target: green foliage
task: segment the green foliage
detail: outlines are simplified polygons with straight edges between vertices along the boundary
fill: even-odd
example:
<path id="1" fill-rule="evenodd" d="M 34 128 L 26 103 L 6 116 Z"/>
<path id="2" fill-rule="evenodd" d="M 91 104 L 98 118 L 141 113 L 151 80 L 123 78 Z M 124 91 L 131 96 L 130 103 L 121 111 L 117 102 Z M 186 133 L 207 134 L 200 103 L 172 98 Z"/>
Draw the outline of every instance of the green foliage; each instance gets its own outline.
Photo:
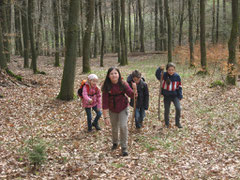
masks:
<path id="1" fill-rule="evenodd" d="M 197 72 L 196 75 L 203 76 L 209 75 L 209 72 L 206 70 L 201 70 Z"/>
<path id="2" fill-rule="evenodd" d="M 232 75 L 228 75 L 226 79 L 227 84 L 234 85 L 236 85 L 236 76 Z"/>
<path id="3" fill-rule="evenodd" d="M 212 82 L 210 86 L 210 88 L 217 87 L 217 86 L 224 87 L 226 86 L 225 83 L 219 80 L 215 80 L 217 81 Z"/>
<path id="4" fill-rule="evenodd" d="M 12 77 L 16 78 L 18 81 L 22 81 L 22 76 L 17 75 L 15 74 L 7 68 L 6 71 L 6 73 Z"/>
<path id="5" fill-rule="evenodd" d="M 25 148 L 25 152 L 27 153 L 30 163 L 36 166 L 43 164 L 46 160 L 47 155 L 46 151 L 46 147 L 47 147 L 44 141 L 40 139 L 36 138 L 30 138 L 32 139 L 28 140 Z"/>

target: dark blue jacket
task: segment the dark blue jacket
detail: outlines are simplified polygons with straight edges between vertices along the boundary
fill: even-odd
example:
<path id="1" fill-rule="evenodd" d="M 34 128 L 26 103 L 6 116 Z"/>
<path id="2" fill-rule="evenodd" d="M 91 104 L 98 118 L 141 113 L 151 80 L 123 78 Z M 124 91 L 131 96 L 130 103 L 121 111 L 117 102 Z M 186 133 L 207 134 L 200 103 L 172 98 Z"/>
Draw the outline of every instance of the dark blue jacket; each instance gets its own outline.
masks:
<path id="1" fill-rule="evenodd" d="M 177 97 L 181 100 L 183 98 L 182 91 L 181 80 L 180 76 L 176 73 L 175 73 L 171 76 L 166 72 L 164 72 L 163 76 L 162 89 L 162 93 L 164 96 L 171 97 Z M 158 80 L 160 80 L 162 71 L 159 67 L 156 71 L 155 75 Z M 170 83 L 169 86 L 166 82 L 167 79 L 170 79 Z"/>
<path id="2" fill-rule="evenodd" d="M 137 85 L 137 89 L 138 95 L 136 104 L 136 108 L 145 108 L 143 109 L 148 110 L 149 104 L 149 92 L 148 87 L 146 83 L 143 78 L 142 78 L 138 84 Z M 132 89 L 132 82 L 134 82 L 131 74 L 130 74 L 127 79 L 127 81 L 129 84 Z M 131 99 L 130 104 L 133 108 L 134 103 L 133 99 Z"/>

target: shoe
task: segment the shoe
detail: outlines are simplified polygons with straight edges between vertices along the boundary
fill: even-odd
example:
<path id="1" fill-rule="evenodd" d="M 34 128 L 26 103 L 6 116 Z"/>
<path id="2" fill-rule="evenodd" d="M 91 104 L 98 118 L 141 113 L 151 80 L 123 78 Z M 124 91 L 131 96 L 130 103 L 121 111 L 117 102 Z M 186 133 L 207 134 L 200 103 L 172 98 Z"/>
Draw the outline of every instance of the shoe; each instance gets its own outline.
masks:
<path id="1" fill-rule="evenodd" d="M 112 151 L 117 149 L 118 145 L 114 143 L 111 149 Z"/>
<path id="2" fill-rule="evenodd" d="M 88 132 L 92 132 L 92 129 L 88 129 Z"/>
<path id="3" fill-rule="evenodd" d="M 128 156 L 128 153 L 126 148 L 123 148 L 122 151 L 122 156 Z"/>
<path id="4" fill-rule="evenodd" d="M 182 128 L 181 124 L 177 124 L 175 125 L 179 128 Z"/>
<path id="5" fill-rule="evenodd" d="M 96 123 L 92 123 L 92 127 L 93 125 L 96 129 L 97 130 L 101 130 L 101 129 L 98 124 L 99 123 L 94 124 Z"/>
<path id="6" fill-rule="evenodd" d="M 169 124 L 165 124 L 166 128 L 169 128 L 171 126 Z"/>

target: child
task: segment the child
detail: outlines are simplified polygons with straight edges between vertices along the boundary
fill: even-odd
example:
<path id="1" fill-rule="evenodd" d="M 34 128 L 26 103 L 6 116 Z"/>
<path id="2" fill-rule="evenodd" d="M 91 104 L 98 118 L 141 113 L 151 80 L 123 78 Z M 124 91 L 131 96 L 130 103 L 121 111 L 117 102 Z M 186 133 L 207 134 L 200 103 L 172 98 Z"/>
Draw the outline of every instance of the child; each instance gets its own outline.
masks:
<path id="1" fill-rule="evenodd" d="M 103 96 L 102 95 L 103 111 L 103 115 L 105 122 L 106 125 L 109 125 L 109 118 L 107 114 L 107 110 L 109 113 L 112 129 L 112 144 L 113 142 L 112 150 L 113 150 L 117 149 L 118 145 L 118 132 L 120 128 L 120 143 L 123 157 L 128 155 L 127 147 L 128 129 L 127 120 L 128 122 L 128 99 L 125 95 L 125 94 L 130 97 L 133 98 L 134 94 L 133 90 L 131 89 L 127 83 L 123 82 L 121 76 L 120 72 L 117 68 L 111 67 L 113 68 L 109 68 L 102 88 Z M 135 92 L 136 92 L 136 85 L 134 82 L 132 85 Z"/>
<path id="2" fill-rule="evenodd" d="M 83 106 L 84 107 L 87 114 L 88 129 L 88 133 L 92 131 L 92 127 L 93 125 L 96 129 L 97 130 L 101 130 L 101 129 L 98 124 L 98 121 L 101 116 L 102 113 L 100 109 L 101 107 L 101 96 L 99 88 L 97 86 L 98 79 L 97 75 L 93 74 L 91 74 L 88 76 L 88 80 L 85 85 L 84 85 L 82 94 L 83 98 L 82 102 Z M 92 119 L 91 108 L 95 111 L 96 115 L 95 119 L 94 120 L 92 124 Z"/>
<path id="3" fill-rule="evenodd" d="M 180 123 L 180 116 L 181 112 L 180 101 L 181 100 L 183 96 L 182 95 L 181 78 L 180 77 L 175 71 L 175 65 L 172 63 L 168 63 L 166 67 L 167 72 L 164 72 L 163 76 L 162 89 L 162 93 L 164 97 L 164 107 L 165 111 L 164 114 L 165 124 L 168 129 L 169 125 L 169 116 L 170 106 L 171 102 L 173 102 L 175 107 L 176 112 L 175 119 L 175 124 L 178 128 L 182 128 L 181 124 Z M 156 74 L 155 74 L 158 80 L 160 80 L 161 76 L 162 71 L 163 73 L 164 66 L 160 66 L 156 71 Z"/>
<path id="4" fill-rule="evenodd" d="M 127 81 L 131 88 L 131 83 L 134 82 L 137 84 L 137 92 L 138 96 L 136 102 L 135 120 L 135 124 L 137 129 L 141 128 L 142 127 L 142 123 L 144 119 L 145 115 L 145 110 L 148 110 L 149 102 L 149 94 L 148 87 L 146 83 L 142 77 L 140 72 L 136 70 L 135 70 L 128 76 Z M 133 108 L 134 104 L 134 100 L 132 99 L 131 99 L 130 104 Z"/>

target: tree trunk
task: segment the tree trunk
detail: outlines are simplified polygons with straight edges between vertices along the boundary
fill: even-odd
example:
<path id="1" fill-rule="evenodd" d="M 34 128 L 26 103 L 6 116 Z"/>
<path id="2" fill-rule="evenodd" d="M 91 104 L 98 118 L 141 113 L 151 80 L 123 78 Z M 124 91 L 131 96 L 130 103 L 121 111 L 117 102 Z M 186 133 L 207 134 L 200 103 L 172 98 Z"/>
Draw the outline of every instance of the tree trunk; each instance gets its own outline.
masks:
<path id="1" fill-rule="evenodd" d="M 40 43 L 41 31 L 42 33 L 41 29 L 43 17 L 43 6 L 45 1 L 43 0 L 41 0 L 40 3 L 40 11 L 38 25 L 36 31 L 37 29 L 36 38 L 36 49 L 37 57 L 40 53 L 41 55 L 40 50 Z M 55 8 L 57 8 L 56 6 Z"/>
<path id="2" fill-rule="evenodd" d="M 140 52 L 145 52 L 144 41 L 144 21 L 142 15 L 142 11 L 141 0 L 138 0 L 138 7 L 139 11 L 138 9 L 139 15 L 140 30 Z"/>
<path id="3" fill-rule="evenodd" d="M 68 38 L 66 45 L 66 53 L 64 65 L 63 75 L 61 85 L 61 89 L 58 98 L 62 100 L 72 100 L 74 97 L 74 86 L 75 72 L 76 66 L 77 46 L 77 42 L 78 28 L 79 9 L 79 5 L 80 1 L 78 0 L 71 0 L 70 2 L 69 17 L 69 21 L 67 31 L 67 40 Z"/>
<path id="4" fill-rule="evenodd" d="M 188 0 L 188 5 L 189 21 L 189 41 L 190 57 L 190 67 L 194 67 L 195 66 L 194 63 L 194 51 L 193 36 L 193 7 L 192 0 Z"/>
<path id="5" fill-rule="evenodd" d="M 158 26 L 158 1 L 160 0 L 155 0 L 155 32 L 154 30 L 155 34 L 155 51 L 158 51 L 159 49 L 159 38 L 158 33 L 159 35 L 158 31 L 159 33 Z"/>
<path id="6" fill-rule="evenodd" d="M 115 52 L 115 41 L 114 26 L 114 1 L 111 1 L 111 51 L 112 53 Z"/>
<path id="7" fill-rule="evenodd" d="M 36 73 L 37 73 L 37 58 L 35 46 L 34 35 L 33 21 L 34 17 L 34 0 L 28 0 L 28 23 L 29 33 L 31 48 L 32 57 L 32 61 L 31 65 L 32 63 L 33 72 Z"/>
<path id="8" fill-rule="evenodd" d="M 117 54 L 118 52 L 118 61 L 119 63 L 121 58 L 120 55 L 120 31 L 119 29 L 120 25 L 120 21 L 119 6 L 119 0 L 114 0 L 115 12 L 115 50 Z"/>
<path id="9" fill-rule="evenodd" d="M 9 23 L 7 16 L 7 12 L 6 8 L 7 4 L 7 1 L 5 1 L 1 2 L 1 7 L 3 23 L 2 27 L 3 37 L 4 50 L 3 52 L 5 55 L 7 62 L 10 62 L 10 47 L 9 32 L 8 23 L 9 25 L 8 21 Z"/>
<path id="10" fill-rule="evenodd" d="M 182 7 L 180 15 L 180 21 L 179 26 L 180 24 L 179 29 L 179 42 L 178 43 L 180 47 L 182 44 L 182 38 L 183 30 L 184 16 L 185 5 L 185 1 L 183 0 L 182 1 Z"/>
<path id="11" fill-rule="evenodd" d="M 196 22 L 196 35 L 195 42 L 196 44 L 199 40 L 199 26 L 200 12 L 200 1 L 202 0 L 197 0 L 197 13 L 196 17 L 197 15 Z"/>
<path id="12" fill-rule="evenodd" d="M 160 49 L 161 51 L 166 49 L 165 46 L 166 46 L 165 43 L 166 45 L 166 40 L 164 28 L 164 20 L 163 5 L 163 1 L 161 0 L 159 0 L 159 7 L 160 23 Z"/>
<path id="13" fill-rule="evenodd" d="M 236 57 L 236 48 L 237 44 L 238 30 L 239 17 L 238 8 L 238 0 L 232 0 L 232 28 L 230 38 L 228 44 L 229 55 L 228 60 L 228 68 L 229 70 L 227 78 L 227 82 L 230 84 L 235 85 L 236 83 L 236 75 L 234 71 L 235 71 L 236 67 L 236 62 L 237 64 Z"/>
<path id="14" fill-rule="evenodd" d="M 200 40 L 201 56 L 201 64 L 202 70 L 206 72 L 207 70 L 207 65 L 206 52 L 205 35 L 205 0 L 200 0 Z"/>
<path id="15" fill-rule="evenodd" d="M 217 10 L 216 23 L 216 43 L 218 43 L 219 37 L 219 0 L 217 0 Z"/>
<path id="16" fill-rule="evenodd" d="M 53 4 L 51 5 L 53 5 L 54 21 L 54 25 L 55 33 L 54 31 L 55 37 L 55 61 L 54 65 L 55 67 L 59 67 L 60 66 L 59 59 L 59 17 L 58 19 L 59 15 L 58 10 L 59 5 L 57 0 L 52 0 Z"/>
<path id="17" fill-rule="evenodd" d="M 11 34 L 10 38 L 11 46 L 10 44 L 11 50 L 11 52 L 14 56 L 15 52 L 15 37 L 12 35 L 15 35 L 15 10 L 14 5 L 15 7 L 14 3 L 15 3 L 14 1 L 10 1 L 11 9 L 11 14 L 10 18 L 11 16 L 11 21 L 10 25 L 11 25 L 10 30 L 10 34 Z"/>
<path id="18" fill-rule="evenodd" d="M 105 37 L 104 24 L 102 14 L 102 0 L 99 0 L 99 14 L 101 29 L 101 37 L 102 35 L 101 44 L 101 51 L 100 62 L 100 66 L 103 67 L 103 63 L 104 51 L 105 41 Z"/>
<path id="19" fill-rule="evenodd" d="M 223 0 L 223 35 L 224 41 L 227 37 L 227 24 L 226 9 L 226 2 L 227 1 Z"/>
<path id="20" fill-rule="evenodd" d="M 22 49 L 22 43 L 21 38 L 22 34 L 21 27 L 21 11 L 17 9 L 15 11 L 15 26 L 16 34 L 15 43 L 16 47 L 15 45 L 16 50 L 15 48 L 16 55 L 18 55 L 23 56 Z"/>
<path id="21" fill-rule="evenodd" d="M 0 17 L 0 68 L 2 69 L 6 69 L 7 67 L 7 63 L 5 55 L 3 52 L 4 51 L 3 40 L 2 26 L 1 23 L 2 25 L 1 19 Z"/>
<path id="22" fill-rule="evenodd" d="M 165 9 L 166 19 L 167 17 L 168 31 L 168 62 L 172 62 L 172 33 L 171 24 L 171 20 L 169 10 L 168 0 L 164 0 Z"/>
<path id="23" fill-rule="evenodd" d="M 22 25 L 23 37 L 24 53 L 24 68 L 29 68 L 29 35 L 28 20 L 26 12 L 27 12 L 27 5 L 26 0 L 23 0 L 23 5 L 22 3 L 23 8 L 22 19 Z"/>
<path id="24" fill-rule="evenodd" d="M 138 13 L 138 9 L 137 5 L 138 5 L 136 2 L 136 9 L 134 13 L 135 18 L 133 19 L 135 19 L 134 26 L 134 51 L 138 51 L 139 49 L 139 26 Z"/>
<path id="25" fill-rule="evenodd" d="M 126 39 L 125 24 L 125 0 L 121 0 L 121 22 L 120 33 L 121 49 L 121 58 L 120 65 L 122 65 L 123 66 L 128 64 L 127 55 L 127 43 Z"/>
<path id="26" fill-rule="evenodd" d="M 215 44 L 215 34 L 214 36 L 215 32 L 215 0 L 213 0 L 213 4 L 212 17 L 212 43 Z"/>
<path id="27" fill-rule="evenodd" d="M 84 46 L 83 47 L 83 73 L 87 73 L 90 72 L 90 49 L 91 35 L 93 23 L 94 15 L 94 0 L 86 0 L 87 10 L 86 16 L 87 20 L 86 21 L 86 25 L 83 42 Z"/>
<path id="28" fill-rule="evenodd" d="M 98 35 L 99 36 L 98 32 L 99 34 L 98 29 L 98 4 L 97 0 L 95 0 L 95 25 L 94 29 L 95 27 L 94 36 L 94 56 L 92 57 L 96 58 L 97 57 L 98 45 L 98 37 L 99 39 Z"/>
<path id="29" fill-rule="evenodd" d="M 132 0 L 129 0 L 128 7 L 128 12 L 129 26 L 129 46 L 130 52 L 133 52 L 132 43 L 132 28 L 131 24 L 132 26 L 131 15 L 131 6 Z"/>

